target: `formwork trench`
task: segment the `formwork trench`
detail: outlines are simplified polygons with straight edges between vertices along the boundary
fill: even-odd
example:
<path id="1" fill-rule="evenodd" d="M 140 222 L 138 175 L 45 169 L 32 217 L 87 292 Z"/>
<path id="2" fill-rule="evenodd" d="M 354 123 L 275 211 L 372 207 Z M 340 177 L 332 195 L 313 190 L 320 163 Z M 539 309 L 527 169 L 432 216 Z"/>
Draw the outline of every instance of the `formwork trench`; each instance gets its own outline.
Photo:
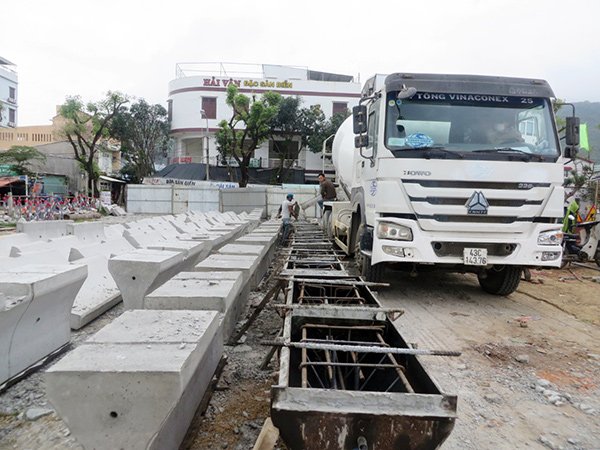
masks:
<path id="1" fill-rule="evenodd" d="M 438 401 L 442 396 L 434 382 L 427 376 L 408 345 L 393 326 L 388 317 L 401 315 L 401 311 L 389 311 L 381 307 L 369 285 L 355 275 L 352 261 L 346 260 L 326 237 L 316 223 L 298 222 L 288 241 L 280 246 L 266 278 L 256 291 L 251 294 L 249 314 L 278 283 L 281 290 L 260 313 L 238 344 L 227 347 L 228 362 L 216 386 L 205 413 L 197 415 L 182 448 L 189 449 L 222 448 L 247 449 L 253 447 L 265 420 L 270 415 L 273 422 L 278 422 L 278 412 L 270 408 L 281 406 L 278 402 L 280 389 L 307 391 L 308 398 L 319 396 L 319 392 L 349 392 L 397 395 L 414 394 L 430 395 Z M 295 431 L 283 427 L 277 443 L 264 449 L 328 448 L 316 438 L 313 443 L 296 442 Z M 376 443 L 375 437 L 351 434 L 350 440 L 338 448 L 355 448 L 359 438 L 383 448 L 397 448 Z M 447 435 L 453 423 L 452 410 L 443 428 L 437 435 Z M 263 371 L 258 367 L 269 359 L 269 353 L 276 353 Z M 293 427 L 296 420 L 290 419 L 285 422 Z M 323 422 L 324 434 L 328 433 L 327 422 Z M 364 423 L 378 419 L 376 413 Z M 409 353 L 400 354 L 398 349 Z"/>

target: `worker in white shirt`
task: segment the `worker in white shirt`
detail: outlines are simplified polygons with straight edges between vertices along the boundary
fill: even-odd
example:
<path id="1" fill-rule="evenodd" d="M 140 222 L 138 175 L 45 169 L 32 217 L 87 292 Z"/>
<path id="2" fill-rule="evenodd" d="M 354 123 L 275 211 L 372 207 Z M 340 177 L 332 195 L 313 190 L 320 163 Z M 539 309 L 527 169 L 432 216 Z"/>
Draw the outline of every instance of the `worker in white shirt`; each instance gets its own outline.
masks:
<path id="1" fill-rule="evenodd" d="M 278 217 L 282 217 L 283 227 L 280 243 L 283 244 L 285 243 L 289 235 L 292 226 L 291 222 L 291 218 L 294 217 L 297 221 L 298 217 L 298 205 L 294 198 L 293 193 L 288 193 L 285 200 L 284 200 L 279 208 Z"/>

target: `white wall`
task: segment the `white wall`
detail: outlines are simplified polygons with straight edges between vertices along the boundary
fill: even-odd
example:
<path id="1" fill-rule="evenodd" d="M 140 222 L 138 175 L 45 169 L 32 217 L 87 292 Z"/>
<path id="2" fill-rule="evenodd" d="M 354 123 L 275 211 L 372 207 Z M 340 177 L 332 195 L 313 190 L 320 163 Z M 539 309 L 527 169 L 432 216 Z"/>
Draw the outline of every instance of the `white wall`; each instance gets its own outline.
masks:
<path id="1" fill-rule="evenodd" d="M 298 75 L 298 69 L 292 68 L 288 71 L 273 65 L 274 69 L 270 75 L 289 76 L 289 79 L 280 78 L 275 79 L 227 77 L 221 76 L 213 78 L 209 75 L 178 78 L 169 82 L 169 99 L 172 103 L 172 117 L 171 128 L 172 136 L 176 141 L 175 147 L 180 151 L 172 156 L 186 156 L 181 140 L 205 136 L 207 125 L 212 136 L 221 120 L 229 120 L 231 116 L 231 109 L 226 103 L 226 85 L 232 79 L 240 84 L 239 91 L 248 95 L 260 95 L 269 91 L 274 91 L 286 96 L 299 96 L 302 100 L 302 108 L 319 104 L 327 118 L 331 116 L 334 102 L 346 102 L 349 109 L 358 104 L 361 88 L 360 83 L 348 82 L 330 82 L 294 79 L 292 75 Z M 200 113 L 202 97 L 217 97 L 217 119 L 204 119 Z M 255 152 L 256 157 L 263 157 L 263 167 L 267 167 L 268 151 L 268 142 Z M 211 138 L 210 147 L 211 165 L 217 162 L 216 142 Z M 207 87 L 205 79 L 216 85 Z M 319 169 L 320 158 L 313 169 Z"/>
<path id="2" fill-rule="evenodd" d="M 233 211 L 237 213 L 244 211 L 250 211 L 257 207 L 266 208 L 265 215 L 270 217 L 277 213 L 279 207 L 287 194 L 291 192 L 301 205 L 308 205 L 303 210 L 306 218 L 320 217 L 320 210 L 314 199 L 318 194 L 318 185 L 255 186 L 246 188 L 220 189 L 213 185 L 184 186 L 176 185 L 137 185 L 129 184 L 127 188 L 127 211 L 131 213 L 177 214 L 189 211 Z"/>

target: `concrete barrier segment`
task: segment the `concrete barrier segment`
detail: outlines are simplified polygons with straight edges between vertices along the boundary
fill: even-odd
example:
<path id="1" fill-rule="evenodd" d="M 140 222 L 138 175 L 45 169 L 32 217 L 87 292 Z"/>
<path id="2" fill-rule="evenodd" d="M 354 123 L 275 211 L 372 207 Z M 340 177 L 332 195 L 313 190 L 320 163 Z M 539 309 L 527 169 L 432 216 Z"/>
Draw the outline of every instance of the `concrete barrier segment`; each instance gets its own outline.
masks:
<path id="1" fill-rule="evenodd" d="M 70 342 L 69 316 L 73 302 L 87 275 L 87 267 L 83 265 L 57 265 L 51 266 L 32 265 L 22 267 L 18 270 L 6 271 L 0 274 L 0 312 L 0 385 Z"/>
<path id="2" fill-rule="evenodd" d="M 252 290 L 258 283 L 256 277 L 257 270 L 261 261 L 260 257 L 256 255 L 240 255 L 218 254 L 213 254 L 208 257 L 196 265 L 192 271 L 204 272 L 221 271 L 242 271 L 244 278 L 244 283 L 248 283 Z"/>
<path id="3" fill-rule="evenodd" d="M 17 222 L 17 232 L 26 234 L 35 239 L 46 240 L 67 235 L 67 225 L 75 223 L 71 220 L 52 220 L 50 221 L 22 222 Z"/>
<path id="4" fill-rule="evenodd" d="M 182 272 L 146 296 L 144 303 L 146 309 L 169 310 L 212 310 L 221 313 L 223 333 L 225 340 L 229 338 L 235 327 L 241 308 L 239 304 L 239 298 L 243 288 L 243 274 L 239 272 L 230 272 L 236 275 L 231 278 L 211 279 L 195 277 L 193 272 Z M 188 273 L 187 277 L 181 276 Z"/>
<path id="5" fill-rule="evenodd" d="M 144 309 L 144 296 L 165 282 L 181 271 L 184 265 L 184 256 L 182 252 L 145 249 L 136 249 L 138 250 L 110 258 L 108 262 L 108 268 L 121 293 L 123 300 L 126 309 Z"/>
<path id="6" fill-rule="evenodd" d="M 85 222 L 81 223 L 67 224 L 67 234 L 72 235 L 79 239 L 83 241 L 89 241 L 96 242 L 105 241 L 107 238 L 104 228 L 104 224 L 100 222 Z"/>
<path id="7" fill-rule="evenodd" d="M 22 233 L 13 234 L 0 237 L 0 257 L 8 257 L 13 247 L 34 242 L 34 239 L 30 236 L 26 234 Z"/>
<path id="8" fill-rule="evenodd" d="M 129 230 L 125 230 L 124 236 L 133 246 L 139 249 L 144 248 L 158 250 L 177 251 L 182 253 L 185 261 L 185 265 L 191 267 L 206 257 L 212 249 L 212 245 L 210 241 L 186 241 L 174 239 L 164 239 L 160 233 L 153 231 L 145 233 L 135 233 Z"/>
<path id="9" fill-rule="evenodd" d="M 223 352 L 223 343 L 217 311 L 138 311 L 126 312 L 48 370 L 45 375 L 48 397 L 60 416 L 64 419 L 72 433 L 85 448 L 102 449 L 157 449 L 178 448 L 186 432 Z"/>
<path id="10" fill-rule="evenodd" d="M 73 304 L 70 315 L 70 329 L 77 330 L 81 328 L 121 301 L 121 294 L 118 287 L 110 273 L 108 267 L 108 263 L 109 257 L 101 254 L 95 256 L 87 257 L 76 260 L 76 264 L 85 264 L 88 269 L 88 276 L 77 295 Z"/>

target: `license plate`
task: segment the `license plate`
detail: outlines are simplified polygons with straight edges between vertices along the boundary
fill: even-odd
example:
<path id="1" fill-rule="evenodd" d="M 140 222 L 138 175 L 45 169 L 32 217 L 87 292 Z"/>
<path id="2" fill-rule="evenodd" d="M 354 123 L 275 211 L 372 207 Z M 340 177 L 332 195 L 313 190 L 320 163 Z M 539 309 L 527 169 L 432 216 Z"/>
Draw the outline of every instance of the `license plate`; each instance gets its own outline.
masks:
<path id="1" fill-rule="evenodd" d="M 487 249 L 483 248 L 464 248 L 463 258 L 464 260 L 464 264 L 467 265 L 483 266 L 487 265 Z"/>

